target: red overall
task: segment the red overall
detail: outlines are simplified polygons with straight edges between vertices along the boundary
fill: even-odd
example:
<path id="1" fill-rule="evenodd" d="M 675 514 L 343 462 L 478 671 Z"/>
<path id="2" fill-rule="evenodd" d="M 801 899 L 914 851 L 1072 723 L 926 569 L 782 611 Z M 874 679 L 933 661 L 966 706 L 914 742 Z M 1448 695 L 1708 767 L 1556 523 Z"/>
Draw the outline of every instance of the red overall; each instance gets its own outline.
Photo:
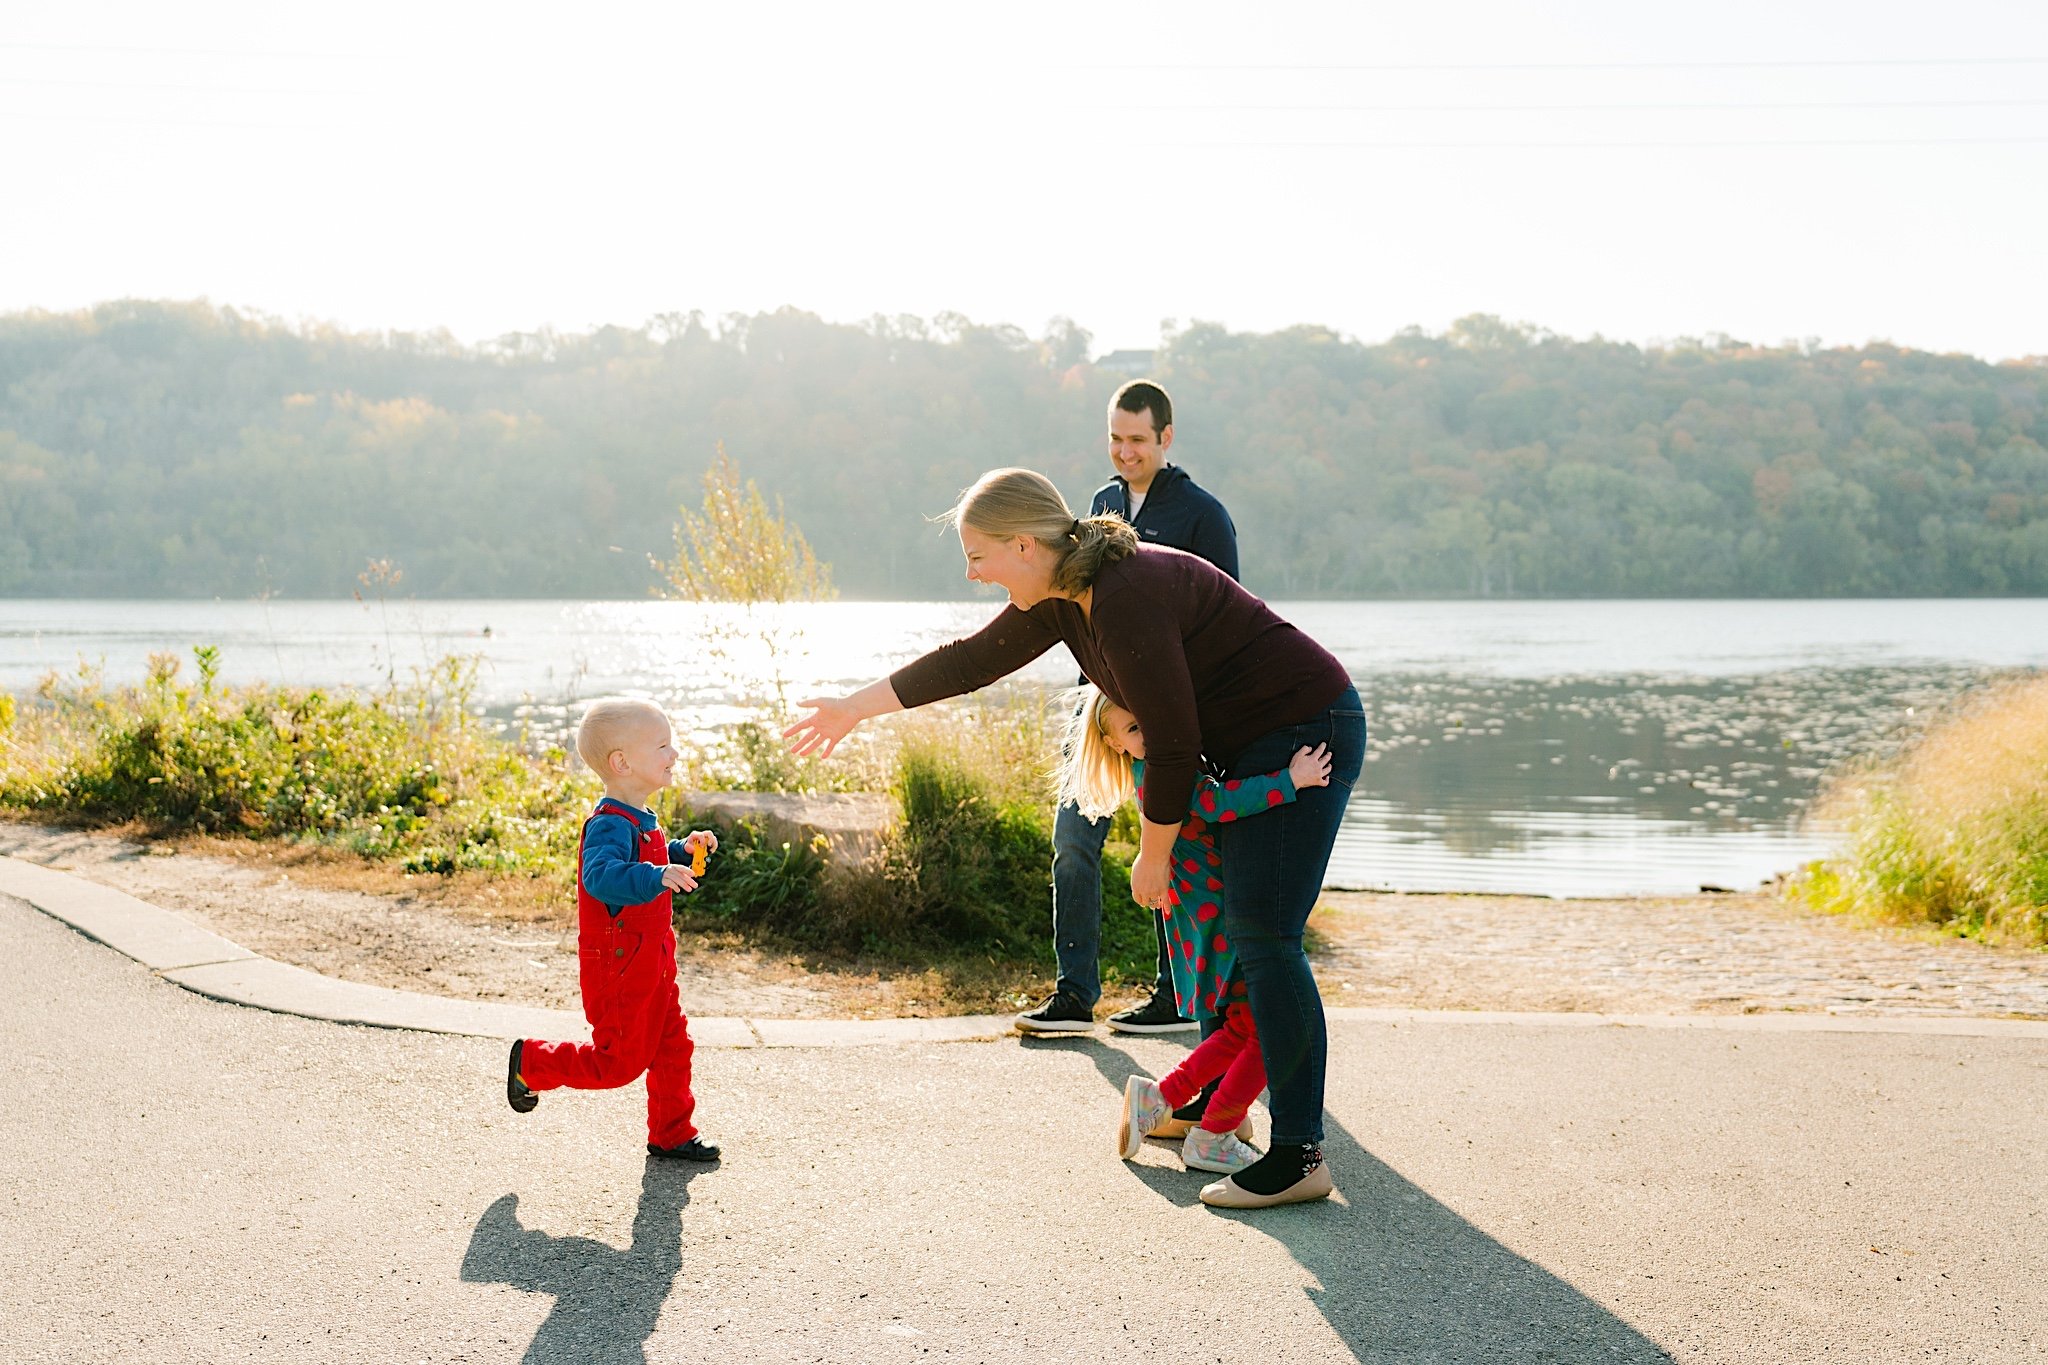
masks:
<path id="1" fill-rule="evenodd" d="M 578 896 L 580 989 L 593 1040 L 587 1044 L 525 1040 L 519 1066 L 526 1086 L 537 1092 L 556 1088 L 601 1089 L 620 1087 L 645 1074 L 648 1099 L 648 1141 L 661 1148 L 685 1144 L 699 1132 L 691 1122 L 695 1104 L 690 1084 L 693 1047 L 678 1000 L 671 893 L 665 890 L 651 902 L 624 907 L 616 917 L 585 890 L 579 873 Z M 667 866 L 667 839 L 659 827 L 638 832 L 637 861 Z M 601 811 L 583 822 L 586 834 L 592 819 L 627 817 Z M 581 868 L 582 838 L 579 834 L 578 864 Z"/>

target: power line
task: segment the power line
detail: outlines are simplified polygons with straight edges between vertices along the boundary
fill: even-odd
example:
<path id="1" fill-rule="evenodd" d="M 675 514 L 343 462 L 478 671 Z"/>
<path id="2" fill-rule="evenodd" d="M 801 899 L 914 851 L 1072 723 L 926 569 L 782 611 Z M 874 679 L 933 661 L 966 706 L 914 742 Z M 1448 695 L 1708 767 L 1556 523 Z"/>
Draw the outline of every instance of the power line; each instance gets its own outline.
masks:
<path id="1" fill-rule="evenodd" d="M 1840 139 L 1656 140 L 1600 141 L 1281 141 L 1175 142 L 1156 145 L 1193 150 L 1275 150 L 1298 149 L 1332 150 L 1657 149 L 1663 150 L 1798 147 L 1887 147 L 2048 144 L 2048 135 L 1999 137 Z"/>
<path id="2" fill-rule="evenodd" d="M 1542 112 L 1738 111 L 1749 110 L 1796 111 L 1814 110 L 2007 108 L 2048 106 L 2048 99 L 1980 99 L 1927 101 L 1838 101 L 1549 104 L 1385 104 L 1161 105 L 1097 106 L 1113 112 L 1202 112 L 1225 113 L 1266 112 Z"/>
<path id="3" fill-rule="evenodd" d="M 358 61 L 370 59 L 374 54 L 339 52 L 282 52 L 247 49 L 146 47 L 99 44 L 73 44 L 18 42 L 0 42 L 0 51 L 58 52 L 158 56 L 213 57 Z"/>
<path id="4" fill-rule="evenodd" d="M 1937 58 L 1603 62 L 1490 63 L 1272 64 L 1158 64 L 1138 66 L 1091 66 L 1083 69 L 1127 71 L 1290 72 L 1474 72 L 1721 69 L 1826 69 L 2048 65 L 2048 57 L 1963 57 Z"/>
<path id="5" fill-rule="evenodd" d="M 71 89 L 233 95 L 290 95 L 351 93 L 342 91 L 310 90 L 306 87 L 244 87 L 112 81 L 73 81 L 7 77 L 0 77 L 0 87 L 12 87 L 46 89 Z"/>

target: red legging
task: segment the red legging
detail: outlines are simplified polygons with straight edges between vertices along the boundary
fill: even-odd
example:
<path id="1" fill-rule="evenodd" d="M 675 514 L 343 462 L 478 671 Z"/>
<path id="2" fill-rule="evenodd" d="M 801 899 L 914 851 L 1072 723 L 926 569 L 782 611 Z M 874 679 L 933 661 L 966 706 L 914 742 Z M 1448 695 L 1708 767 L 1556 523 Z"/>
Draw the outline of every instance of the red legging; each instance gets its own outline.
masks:
<path id="1" fill-rule="evenodd" d="M 1210 1080 L 1223 1077 L 1206 1109 L 1200 1126 L 1208 1132 L 1221 1133 L 1236 1130 L 1253 1100 L 1266 1085 L 1266 1074 L 1251 1013 L 1245 1002 L 1233 1002 L 1223 1015 L 1223 1026 L 1193 1050 L 1181 1064 L 1157 1083 L 1164 1098 L 1177 1109 L 1189 1103 Z"/>
<path id="2" fill-rule="evenodd" d="M 608 925 L 585 924 L 578 943 L 585 1013 L 594 1033 L 590 1044 L 528 1040 L 523 1045 L 521 1070 L 525 1084 L 537 1092 L 556 1088 L 601 1089 L 620 1087 L 645 1074 L 648 1103 L 648 1137 L 655 1146 L 673 1147 L 687 1142 L 699 1132 L 692 1122 L 695 1102 L 691 1087 L 692 1042 L 678 1001 L 674 940 L 665 909 L 658 914 L 633 908 Z"/>

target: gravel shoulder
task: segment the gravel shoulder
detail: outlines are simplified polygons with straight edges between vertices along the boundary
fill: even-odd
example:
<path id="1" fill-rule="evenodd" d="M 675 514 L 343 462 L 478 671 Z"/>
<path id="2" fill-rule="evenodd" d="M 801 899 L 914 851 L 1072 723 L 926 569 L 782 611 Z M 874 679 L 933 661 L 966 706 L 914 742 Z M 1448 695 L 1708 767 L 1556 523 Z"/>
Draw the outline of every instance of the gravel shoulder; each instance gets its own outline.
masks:
<path id="1" fill-rule="evenodd" d="M 2007 949 L 1814 915 L 1767 893 L 1589 900 L 1331 892 L 1313 921 L 1318 975 L 1330 1005 L 1450 1009 L 1680 1014 L 1788 1011 L 1891 1015 L 1976 1015 L 2048 1018 L 2048 953 Z M 65 870 L 177 912 L 263 955 L 344 980 L 463 999 L 578 1009 L 573 916 L 505 897 L 485 882 L 451 886 L 438 878 L 363 872 L 283 846 L 238 841 L 158 840 L 0 821 L 0 852 Z M 796 1018 L 915 1016 L 988 1010 L 986 993 L 965 1001 L 939 974 L 847 970 L 753 948 L 727 936 L 685 933 L 679 944 L 680 989 L 687 1013 Z"/>
<path id="2" fill-rule="evenodd" d="M 1980 942 L 1812 913 L 1771 892 L 1575 900 L 1501 896 L 1329 893 L 1312 924 L 1323 942 L 1316 966 L 1330 1004 L 1427 1008 L 1669 1014 L 1785 1011 L 1906 1016 L 1972 1015 L 2048 1018 L 2048 951 L 1988 947 Z"/>

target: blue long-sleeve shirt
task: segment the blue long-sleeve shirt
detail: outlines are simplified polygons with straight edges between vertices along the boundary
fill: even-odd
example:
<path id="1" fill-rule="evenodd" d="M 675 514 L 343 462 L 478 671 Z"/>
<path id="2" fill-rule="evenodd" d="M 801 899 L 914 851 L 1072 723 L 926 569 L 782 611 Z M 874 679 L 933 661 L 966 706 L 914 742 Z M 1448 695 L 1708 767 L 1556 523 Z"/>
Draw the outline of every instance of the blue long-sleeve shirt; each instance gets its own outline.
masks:
<path id="1" fill-rule="evenodd" d="M 660 828 L 654 813 L 606 796 L 598 805 L 594 814 L 613 818 L 592 818 L 584 832 L 580 874 L 582 888 L 615 916 L 626 906 L 648 903 L 661 894 L 663 869 L 659 865 L 635 860 L 639 837 L 646 831 Z M 688 863 L 690 855 L 682 840 L 667 840 L 667 854 L 671 863 Z"/>

